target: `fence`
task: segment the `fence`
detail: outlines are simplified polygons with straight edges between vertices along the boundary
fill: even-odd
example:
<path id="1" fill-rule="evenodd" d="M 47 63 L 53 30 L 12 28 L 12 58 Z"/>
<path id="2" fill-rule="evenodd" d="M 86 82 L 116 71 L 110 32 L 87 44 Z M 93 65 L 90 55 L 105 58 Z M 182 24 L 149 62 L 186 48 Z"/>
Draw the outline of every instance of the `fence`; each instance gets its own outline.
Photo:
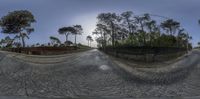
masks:
<path id="1" fill-rule="evenodd" d="M 117 57 L 127 59 L 141 61 L 151 62 L 158 61 L 164 61 L 179 57 L 180 56 L 186 53 L 187 53 L 187 49 L 185 48 L 168 47 L 116 47 L 114 48 L 110 47 L 106 47 L 104 51 L 107 53 Z"/>

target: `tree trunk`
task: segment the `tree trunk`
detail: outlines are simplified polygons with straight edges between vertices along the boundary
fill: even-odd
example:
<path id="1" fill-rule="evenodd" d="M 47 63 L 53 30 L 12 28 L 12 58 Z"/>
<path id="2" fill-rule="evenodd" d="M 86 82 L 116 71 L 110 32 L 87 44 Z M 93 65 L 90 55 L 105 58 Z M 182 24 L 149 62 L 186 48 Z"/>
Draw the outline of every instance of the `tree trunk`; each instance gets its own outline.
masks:
<path id="1" fill-rule="evenodd" d="M 147 45 L 146 44 L 146 34 L 144 30 L 144 26 L 142 22 L 140 21 L 141 28 L 143 33 L 143 46 Z"/>
<path id="2" fill-rule="evenodd" d="M 75 47 L 76 45 L 76 33 L 75 35 Z"/>
<path id="3" fill-rule="evenodd" d="M 129 30 L 129 35 L 132 33 L 130 23 L 131 22 L 127 19 L 128 26 Z"/>
<path id="4" fill-rule="evenodd" d="M 143 41 L 145 47 L 146 45 L 146 34 L 143 30 Z"/>
<path id="5" fill-rule="evenodd" d="M 22 46 L 24 49 L 25 45 L 25 41 L 23 36 L 22 38 Z"/>
<path id="6" fill-rule="evenodd" d="M 131 41 L 131 44 L 135 43 L 133 42 L 134 40 L 133 33 L 131 33 L 130 32 L 129 37 Z"/>
<path id="7" fill-rule="evenodd" d="M 25 41 L 23 36 L 21 32 L 20 35 L 22 42 L 22 46 L 24 49 L 25 45 Z"/>
<path id="8" fill-rule="evenodd" d="M 105 35 L 106 36 L 104 32 L 103 37 L 103 42 L 102 46 L 104 51 L 105 51 L 106 43 L 107 43 L 106 39 Z"/>
<path id="9" fill-rule="evenodd" d="M 103 49 L 103 42 L 104 44 L 103 38 L 104 40 L 103 36 L 103 32 L 101 30 L 101 46 Z"/>
<path id="10" fill-rule="evenodd" d="M 153 44 L 154 40 L 154 37 L 153 39 L 152 34 L 150 34 L 150 46 L 151 46 L 155 45 Z M 151 31 L 151 33 L 152 33 L 152 32 Z"/>
<path id="11" fill-rule="evenodd" d="M 66 38 L 66 43 L 68 40 L 68 36 L 69 35 L 65 34 Z"/>
<path id="12" fill-rule="evenodd" d="M 115 46 L 115 36 L 114 29 L 114 25 L 115 24 L 111 23 L 111 27 L 112 35 L 112 43 L 113 49 Z"/>

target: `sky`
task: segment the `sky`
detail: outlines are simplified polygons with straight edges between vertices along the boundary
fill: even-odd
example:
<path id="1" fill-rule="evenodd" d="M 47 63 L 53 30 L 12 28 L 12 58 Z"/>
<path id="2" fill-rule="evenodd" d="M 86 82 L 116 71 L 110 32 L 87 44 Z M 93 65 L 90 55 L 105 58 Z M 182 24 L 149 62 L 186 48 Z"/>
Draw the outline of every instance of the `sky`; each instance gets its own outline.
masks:
<path id="1" fill-rule="evenodd" d="M 182 27 L 184 27 L 186 30 L 193 38 L 192 42 L 195 47 L 200 40 L 200 25 L 198 25 L 198 21 L 200 18 L 200 11 L 199 13 L 200 5 L 200 0 L 0 0 L 0 17 L 4 16 L 9 12 L 16 10 L 28 10 L 32 12 L 37 22 L 33 24 L 35 31 L 30 35 L 30 39 L 25 41 L 28 44 L 45 43 L 50 42 L 49 36 L 55 36 L 59 38 L 63 41 L 65 40 L 65 36 L 59 35 L 57 31 L 61 27 L 74 25 L 79 24 L 83 26 L 84 32 L 81 36 L 78 36 L 78 43 L 87 44 L 86 37 L 88 35 L 92 35 L 93 30 L 94 31 L 97 20 L 96 18 L 99 13 L 110 12 L 114 12 L 119 14 L 125 11 L 133 11 L 135 15 L 138 15 L 146 13 L 168 17 L 180 22 Z M 0 33 L 0 39 L 8 35 Z M 74 36 L 70 35 L 69 38 L 72 41 L 74 41 Z M 93 46 L 97 45 L 93 42 Z"/>

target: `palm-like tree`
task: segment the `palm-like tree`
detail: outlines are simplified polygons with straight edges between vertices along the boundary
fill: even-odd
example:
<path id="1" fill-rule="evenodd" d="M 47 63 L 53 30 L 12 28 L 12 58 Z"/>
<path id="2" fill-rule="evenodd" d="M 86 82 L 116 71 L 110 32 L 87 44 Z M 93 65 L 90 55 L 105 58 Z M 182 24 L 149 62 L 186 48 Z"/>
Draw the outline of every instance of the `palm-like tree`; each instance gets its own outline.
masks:
<path id="1" fill-rule="evenodd" d="M 161 27 L 165 30 L 166 30 L 167 33 L 171 35 L 175 34 L 178 29 L 179 29 L 180 25 L 180 23 L 173 20 L 173 19 L 169 19 L 167 20 L 162 23 L 161 22 Z"/>
<path id="2" fill-rule="evenodd" d="M 152 41 L 153 41 L 156 35 L 154 34 L 159 33 L 159 29 L 157 25 L 156 26 L 156 21 L 154 20 L 150 20 L 152 21 L 146 22 L 146 24 L 145 24 L 147 28 L 149 31 L 150 45 L 151 46 L 152 45 Z"/>
<path id="3" fill-rule="evenodd" d="M 123 24 L 125 24 L 125 27 L 128 28 L 129 35 L 133 33 L 132 28 L 133 24 L 132 26 L 133 21 L 132 17 L 133 19 L 133 12 L 131 11 L 126 11 L 128 12 L 123 12 L 121 15 L 122 20 L 123 18 Z"/>
<path id="4" fill-rule="evenodd" d="M 86 39 L 88 42 L 88 46 L 90 46 L 90 42 L 92 38 L 89 34 L 86 38 Z"/>
<path id="5" fill-rule="evenodd" d="M 88 46 L 92 47 L 91 46 L 91 42 L 93 42 L 94 41 L 92 37 L 89 35 L 86 37 L 86 39 L 88 42 Z"/>
<path id="6" fill-rule="evenodd" d="M 75 35 L 75 40 L 74 43 L 76 47 L 76 39 L 77 35 L 81 35 L 83 33 L 83 29 L 81 25 L 76 25 L 72 28 L 74 28 L 73 34 Z"/>
<path id="7" fill-rule="evenodd" d="M 104 48 L 106 46 L 107 40 L 106 40 L 110 34 L 111 37 L 110 32 L 110 31 L 105 24 L 101 24 L 99 22 L 96 26 L 96 28 L 92 34 L 94 34 L 100 36 L 101 40 L 97 40 L 102 42 L 99 42 L 102 48 L 103 47 Z"/>
<path id="8" fill-rule="evenodd" d="M 75 30 L 73 27 L 63 27 L 58 30 L 59 34 L 64 35 L 65 35 L 66 39 L 66 43 L 68 40 L 68 36 L 76 31 Z"/>
<path id="9" fill-rule="evenodd" d="M 150 15 L 149 14 L 145 14 L 141 16 L 135 16 L 135 22 L 139 25 L 140 29 L 138 29 L 138 33 L 140 34 L 142 40 L 140 41 L 142 41 L 144 46 L 146 45 L 146 33 L 145 29 L 146 23 L 150 21 L 151 19 Z"/>
<path id="10" fill-rule="evenodd" d="M 116 27 L 118 24 L 116 23 L 118 23 L 120 19 L 118 15 L 115 13 L 102 13 L 100 14 L 99 14 L 97 18 L 99 20 L 99 24 L 100 23 L 104 25 L 108 28 L 109 28 L 110 33 L 109 31 L 108 35 L 109 34 L 111 38 L 113 48 L 115 46 L 115 42 L 116 38 L 115 40 L 116 36 Z"/>
<path id="11" fill-rule="evenodd" d="M 179 29 L 177 37 L 177 47 L 179 47 L 182 42 L 183 44 L 184 37 L 185 39 L 187 35 L 184 33 L 186 31 L 183 29 Z"/>

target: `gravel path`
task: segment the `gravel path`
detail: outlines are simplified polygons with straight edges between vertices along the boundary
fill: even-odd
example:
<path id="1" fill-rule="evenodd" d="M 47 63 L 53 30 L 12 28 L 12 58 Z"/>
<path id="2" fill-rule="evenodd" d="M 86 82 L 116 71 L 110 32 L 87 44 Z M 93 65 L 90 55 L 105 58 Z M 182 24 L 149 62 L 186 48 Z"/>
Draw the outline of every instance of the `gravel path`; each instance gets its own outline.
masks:
<path id="1" fill-rule="evenodd" d="M 13 96 L 18 96 L 51 97 L 83 97 L 87 96 L 94 97 L 92 96 L 98 97 L 102 96 L 107 97 L 156 97 L 179 96 L 196 96 L 200 95 L 200 64 L 195 64 L 195 65 L 186 78 L 180 80 L 170 84 L 151 84 L 147 82 L 141 82 L 136 80 L 129 74 L 120 69 L 105 55 L 97 50 L 92 50 L 84 52 L 63 56 L 61 60 L 54 57 L 46 57 L 45 62 L 43 63 L 38 63 L 34 60 L 38 60 L 42 57 L 34 58 L 32 60 L 30 56 L 29 58 L 22 56 L 9 54 L 0 52 L 0 95 Z M 200 54 L 200 51 L 196 51 L 192 54 Z M 198 58 L 200 59 L 200 55 Z"/>

